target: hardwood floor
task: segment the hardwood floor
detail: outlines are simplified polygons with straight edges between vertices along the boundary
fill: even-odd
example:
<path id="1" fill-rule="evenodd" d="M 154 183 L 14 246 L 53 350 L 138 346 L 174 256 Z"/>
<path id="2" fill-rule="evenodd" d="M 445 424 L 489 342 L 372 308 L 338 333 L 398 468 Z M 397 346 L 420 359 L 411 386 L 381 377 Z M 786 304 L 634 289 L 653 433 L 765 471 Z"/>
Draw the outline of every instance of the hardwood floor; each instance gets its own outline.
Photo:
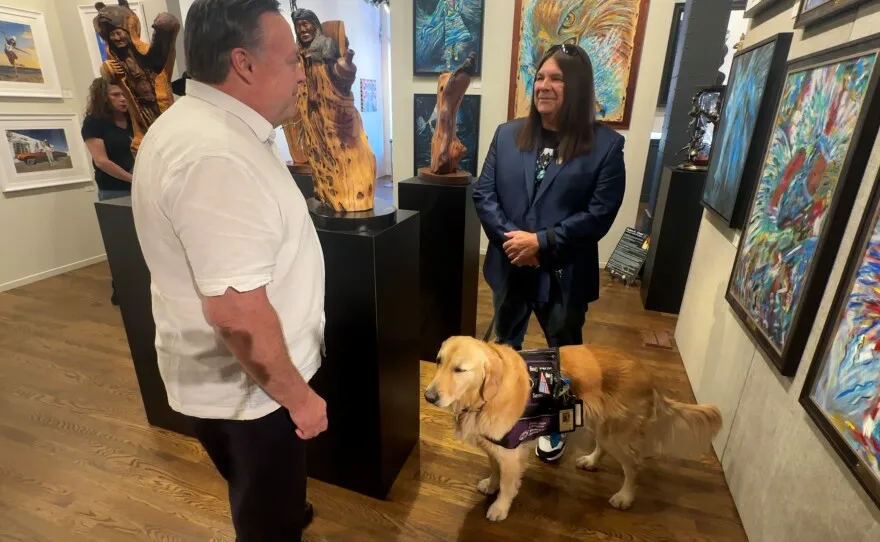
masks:
<path id="1" fill-rule="evenodd" d="M 109 302 L 109 270 L 104 263 L 0 294 L 0 540 L 59 542 L 153 540 L 176 541 L 234 541 L 224 483 L 197 442 L 147 425 L 119 314 Z M 607 501 L 623 482 L 621 468 L 607 457 L 596 474 L 577 470 L 573 460 L 590 445 L 588 435 L 577 433 L 559 466 L 543 465 L 534 456 L 507 521 L 493 525 L 483 518 L 488 504 L 473 486 L 488 472 L 485 457 L 475 449 L 453 439 L 449 416 L 425 404 L 421 413 L 421 440 L 385 503 L 310 480 L 309 491 L 317 516 L 304 539 L 312 541 L 474 541 L 515 540 L 690 541 L 741 541 L 746 539 L 717 459 L 711 456 L 701 461 L 649 460 L 641 475 L 639 492 L 633 508 L 625 513 L 612 509 Z M 670 339 L 676 319 L 642 311 L 636 289 L 605 283 L 600 300 L 589 309 L 584 341 L 616 346 L 643 360 L 674 399 L 694 400 L 677 351 L 643 344 L 644 339 L 663 344 Z M 482 334 L 492 317 L 488 289 L 481 285 L 478 325 Z M 526 347 L 543 346 L 537 322 L 532 323 Z M 422 363 L 422 388 L 430 380 L 434 364 Z"/>

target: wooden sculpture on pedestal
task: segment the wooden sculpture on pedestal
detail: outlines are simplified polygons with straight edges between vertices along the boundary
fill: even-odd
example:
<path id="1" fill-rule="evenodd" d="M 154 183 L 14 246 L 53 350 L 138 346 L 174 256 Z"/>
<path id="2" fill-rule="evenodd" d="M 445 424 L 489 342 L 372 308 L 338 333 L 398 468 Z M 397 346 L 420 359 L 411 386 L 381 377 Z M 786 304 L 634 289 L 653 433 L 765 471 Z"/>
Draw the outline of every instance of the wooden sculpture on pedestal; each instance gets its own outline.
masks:
<path id="1" fill-rule="evenodd" d="M 304 118 L 301 111 L 306 109 L 301 104 L 307 103 L 308 97 L 308 89 L 306 85 L 301 85 L 299 93 L 296 98 L 299 104 L 293 117 L 284 121 L 282 127 L 292 159 L 292 164 L 289 164 L 293 173 L 305 175 L 312 175 L 312 169 L 309 163 L 308 147 L 306 141 L 306 134 L 303 121 Z"/>
<path id="2" fill-rule="evenodd" d="M 180 21 L 170 13 L 162 12 L 157 15 L 152 25 L 153 31 L 152 44 L 141 41 L 141 26 L 137 15 L 129 8 L 127 0 L 118 0 L 119 6 L 107 6 L 102 1 L 95 4 L 98 13 L 93 20 L 95 30 L 105 42 L 107 60 L 100 66 L 102 77 L 109 82 L 121 87 L 128 103 L 134 136 L 131 145 L 132 153 L 135 154 L 147 130 L 162 112 L 168 109 L 173 102 L 171 83 L 172 70 L 175 60 L 175 41 L 180 28 Z"/>
<path id="3" fill-rule="evenodd" d="M 312 171 L 315 196 L 324 205 L 341 212 L 373 210 L 376 175 L 376 159 L 369 144 L 351 89 L 354 82 L 357 68 L 352 62 L 354 50 L 350 49 L 343 21 L 329 21 L 322 24 L 311 10 L 297 9 L 293 3 L 293 22 L 306 76 L 305 91 L 298 103 L 298 119 L 291 119 L 289 132 L 298 143 L 290 147 L 292 156 L 302 148 L 307 154 Z"/>
<path id="4" fill-rule="evenodd" d="M 460 170 L 459 163 L 467 151 L 466 147 L 457 136 L 457 122 L 458 112 L 473 74 L 476 56 L 472 51 L 463 64 L 454 71 L 441 74 L 438 81 L 437 102 L 436 108 L 437 116 L 437 124 L 432 138 L 431 153 L 431 164 L 429 168 L 419 168 L 418 177 L 424 181 L 442 184 L 468 184 L 473 173 Z"/>

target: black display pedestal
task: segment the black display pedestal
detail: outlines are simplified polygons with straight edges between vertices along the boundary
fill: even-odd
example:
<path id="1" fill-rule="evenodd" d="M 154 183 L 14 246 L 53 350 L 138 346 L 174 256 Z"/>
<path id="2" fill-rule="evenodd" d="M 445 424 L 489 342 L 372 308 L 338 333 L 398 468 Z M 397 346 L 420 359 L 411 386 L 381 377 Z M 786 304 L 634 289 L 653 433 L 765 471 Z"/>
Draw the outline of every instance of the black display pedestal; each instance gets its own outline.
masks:
<path id="1" fill-rule="evenodd" d="M 392 224 L 366 228 L 351 226 L 339 229 L 314 212 L 315 201 L 308 202 L 324 253 L 326 281 L 325 309 L 326 321 L 325 333 L 326 355 L 321 368 L 311 382 L 313 388 L 327 403 L 329 429 L 308 443 L 308 471 L 310 477 L 379 499 L 384 499 L 419 439 L 420 375 L 418 359 L 419 327 L 413 302 L 419 294 L 419 214 L 413 211 L 397 210 Z"/>
<path id="2" fill-rule="evenodd" d="M 707 172 L 681 170 L 664 167 L 650 235 L 650 245 L 641 286 L 641 296 L 645 309 L 678 315 L 681 305 L 702 216 L 703 208 L 700 202 Z"/>
<path id="3" fill-rule="evenodd" d="M 303 194 L 306 199 L 312 198 L 314 194 L 313 176 L 309 173 L 301 173 L 297 171 L 297 167 L 288 165 L 288 169 L 295 182 Z"/>
<path id="4" fill-rule="evenodd" d="M 159 372 L 155 347 L 155 326 L 152 314 L 150 283 L 150 275 L 141 251 L 134 224 L 130 196 L 95 203 L 96 212 L 127 338 L 147 419 L 151 425 L 190 436 L 194 436 L 184 416 L 170 408 L 164 385 Z"/>
<path id="5" fill-rule="evenodd" d="M 479 272 L 480 224 L 473 202 L 473 180 L 467 185 L 445 185 L 433 184 L 414 177 L 398 184 L 398 201 L 400 208 L 418 211 L 420 216 L 420 347 L 421 360 L 434 361 L 442 341 L 453 335 L 475 336 L 476 332 L 476 309 Z"/>

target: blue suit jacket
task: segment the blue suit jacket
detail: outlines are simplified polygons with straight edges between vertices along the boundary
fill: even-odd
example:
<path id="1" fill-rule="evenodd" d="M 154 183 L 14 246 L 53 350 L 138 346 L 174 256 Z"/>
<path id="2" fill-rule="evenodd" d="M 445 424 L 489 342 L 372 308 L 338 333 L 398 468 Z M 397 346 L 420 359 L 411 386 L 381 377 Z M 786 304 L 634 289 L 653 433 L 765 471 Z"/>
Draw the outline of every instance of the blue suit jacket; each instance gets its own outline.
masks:
<path id="1" fill-rule="evenodd" d="M 515 142 L 516 133 L 526 119 L 515 119 L 497 128 L 473 196 L 477 212 L 490 243 L 484 265 L 484 276 L 494 292 L 499 292 L 509 277 L 526 274 L 536 285 L 535 300 L 546 301 L 551 282 L 551 273 L 558 271 L 564 299 L 571 306 L 585 305 L 599 298 L 599 269 L 598 242 L 609 231 L 622 203 L 626 182 L 622 136 L 606 126 L 597 123 L 593 150 L 562 164 L 552 160 L 532 202 L 538 149 L 522 152 Z M 536 232 L 539 240 L 541 269 L 537 270 L 512 265 L 504 252 L 505 233 L 517 230 Z M 549 249 L 547 228 L 552 228 L 556 245 L 554 254 Z"/>

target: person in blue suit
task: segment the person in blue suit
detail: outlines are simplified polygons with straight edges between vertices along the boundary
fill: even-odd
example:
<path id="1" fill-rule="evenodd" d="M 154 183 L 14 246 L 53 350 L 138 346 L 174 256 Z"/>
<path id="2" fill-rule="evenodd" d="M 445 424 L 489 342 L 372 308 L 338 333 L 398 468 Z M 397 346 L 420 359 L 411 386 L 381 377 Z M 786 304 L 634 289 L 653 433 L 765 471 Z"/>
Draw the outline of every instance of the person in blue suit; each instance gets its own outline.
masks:
<path id="1" fill-rule="evenodd" d="M 498 126 L 472 196 L 489 244 L 484 265 L 484 276 L 493 291 L 496 341 L 521 350 L 531 313 L 535 314 L 550 347 L 580 344 L 589 303 L 599 298 L 599 265 L 598 242 L 607 234 L 619 211 L 625 191 L 624 137 L 595 120 L 595 94 L 592 64 L 587 53 L 581 47 L 568 43 L 551 47 L 538 64 L 529 115 Z M 562 456 L 565 444 L 563 434 L 539 438 L 536 453 L 543 461 L 554 462 Z"/>

